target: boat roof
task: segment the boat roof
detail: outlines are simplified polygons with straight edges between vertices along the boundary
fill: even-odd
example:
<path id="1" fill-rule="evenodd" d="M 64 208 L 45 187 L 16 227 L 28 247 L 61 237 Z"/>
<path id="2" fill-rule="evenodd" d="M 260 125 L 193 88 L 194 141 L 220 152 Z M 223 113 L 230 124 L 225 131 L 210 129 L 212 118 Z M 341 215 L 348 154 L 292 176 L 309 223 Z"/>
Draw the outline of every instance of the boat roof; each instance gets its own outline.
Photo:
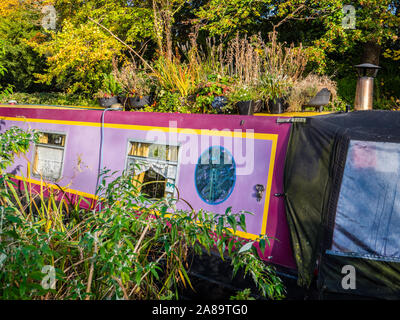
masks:
<path id="1" fill-rule="evenodd" d="M 46 105 L 24 104 L 0 104 L 0 108 L 6 108 L 29 109 L 33 109 L 68 110 L 92 110 L 101 111 L 105 109 L 105 108 L 98 106 L 73 106 L 51 105 Z M 319 112 L 307 111 L 305 112 L 287 112 L 278 114 L 264 113 L 255 113 L 254 116 L 263 116 L 284 117 L 303 117 L 318 116 L 333 113 L 329 111 L 325 112 Z"/>
<path id="2" fill-rule="evenodd" d="M 104 108 L 99 106 L 72 106 L 52 105 L 46 105 L 26 104 L 0 104 L 0 108 L 13 108 L 34 109 L 48 109 L 69 110 L 104 110 Z"/>

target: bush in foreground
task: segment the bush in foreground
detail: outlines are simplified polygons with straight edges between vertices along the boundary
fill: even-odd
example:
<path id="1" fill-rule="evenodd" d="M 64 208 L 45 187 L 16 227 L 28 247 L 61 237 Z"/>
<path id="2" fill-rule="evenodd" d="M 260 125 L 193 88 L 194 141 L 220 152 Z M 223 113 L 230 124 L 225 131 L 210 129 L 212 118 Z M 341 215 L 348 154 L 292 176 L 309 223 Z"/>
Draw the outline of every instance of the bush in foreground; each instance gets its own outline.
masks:
<path id="1" fill-rule="evenodd" d="M 284 289 L 281 281 L 272 267 L 265 264 L 259 257 L 259 250 L 264 250 L 269 241 L 266 236 L 250 242 L 235 236 L 236 229 L 246 230 L 245 212 L 233 213 L 229 207 L 224 214 L 177 210 L 175 199 L 150 200 L 140 191 L 141 187 L 130 175 L 124 174 L 105 185 L 106 176 L 98 192 L 101 200 L 95 210 L 83 210 L 78 203 L 71 203 L 62 188 L 47 185 L 36 193 L 27 181 L 23 181 L 24 189 L 21 193 L 7 174 L 1 173 L 0 206 L 0 298 L 5 299 L 179 299 L 178 290 L 180 286 L 192 287 L 188 272 L 188 250 L 193 249 L 197 254 L 217 248 L 222 259 L 230 256 L 235 274 L 240 269 L 251 276 L 263 296 L 272 299 L 284 298 Z M 25 152 L 29 147 L 28 141 L 35 140 L 35 135 L 13 129 L 1 135 L 9 138 L 0 140 L 0 157 L 8 156 L 8 163 L 12 162 L 12 155 L 18 152 Z M 256 241 L 260 249 L 255 248 Z"/>

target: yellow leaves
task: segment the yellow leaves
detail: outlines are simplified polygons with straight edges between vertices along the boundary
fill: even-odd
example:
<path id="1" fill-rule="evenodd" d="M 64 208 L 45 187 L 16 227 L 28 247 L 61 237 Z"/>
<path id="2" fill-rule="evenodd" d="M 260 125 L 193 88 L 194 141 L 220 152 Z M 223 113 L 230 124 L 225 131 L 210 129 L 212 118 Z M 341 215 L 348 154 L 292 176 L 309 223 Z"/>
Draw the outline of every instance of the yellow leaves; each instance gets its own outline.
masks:
<path id="1" fill-rule="evenodd" d="M 57 81 L 73 76 L 75 83 L 72 91 L 90 87 L 89 82 L 96 81 L 96 74 L 101 73 L 110 66 L 113 57 L 120 54 L 123 46 L 116 40 L 103 32 L 99 27 L 90 22 L 75 26 L 66 19 L 61 32 L 51 34 L 51 40 L 41 43 L 31 43 L 32 48 L 41 54 L 46 55 L 49 67 L 46 74 L 37 77 L 40 82 L 50 83 L 54 78 Z"/>
<path id="2" fill-rule="evenodd" d="M 54 4 L 54 0 L 1 0 L 0 3 L 0 17 L 5 17 L 20 9 L 32 9 L 40 11 L 43 6 L 48 5 Z"/>
<path id="3" fill-rule="evenodd" d="M 197 75 L 195 67 L 181 62 L 176 57 L 171 60 L 166 57 L 162 56 L 157 62 L 156 69 L 154 76 L 157 77 L 162 87 L 172 91 L 170 92 L 178 91 L 182 97 L 187 96 L 194 85 L 197 79 Z"/>
<path id="4" fill-rule="evenodd" d="M 258 48 L 254 49 L 254 50 L 259 56 L 263 56 L 264 52 L 262 49 Z"/>
<path id="5" fill-rule="evenodd" d="M 0 3 L 0 16 L 4 17 L 7 16 L 18 7 L 19 1 L 20 0 L 2 0 Z"/>
<path id="6" fill-rule="evenodd" d="M 47 234 L 52 226 L 52 222 L 51 220 L 47 220 L 45 227 L 45 231 Z"/>
<path id="7" fill-rule="evenodd" d="M 383 54 L 383 55 L 385 58 L 389 58 L 395 61 L 399 61 L 400 59 L 400 50 L 395 50 L 387 49 Z"/>

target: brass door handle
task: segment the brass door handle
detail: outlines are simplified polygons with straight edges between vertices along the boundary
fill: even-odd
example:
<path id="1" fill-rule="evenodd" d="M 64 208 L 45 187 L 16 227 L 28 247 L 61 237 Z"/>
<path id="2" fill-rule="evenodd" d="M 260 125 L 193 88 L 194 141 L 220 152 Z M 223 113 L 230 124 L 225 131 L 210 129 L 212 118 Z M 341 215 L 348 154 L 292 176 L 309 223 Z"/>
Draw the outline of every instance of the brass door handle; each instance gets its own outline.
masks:
<path id="1" fill-rule="evenodd" d="M 265 189 L 263 185 L 259 184 L 258 183 L 255 187 L 256 191 L 257 191 L 256 196 L 258 202 L 261 201 L 262 197 L 263 197 L 263 193 Z"/>

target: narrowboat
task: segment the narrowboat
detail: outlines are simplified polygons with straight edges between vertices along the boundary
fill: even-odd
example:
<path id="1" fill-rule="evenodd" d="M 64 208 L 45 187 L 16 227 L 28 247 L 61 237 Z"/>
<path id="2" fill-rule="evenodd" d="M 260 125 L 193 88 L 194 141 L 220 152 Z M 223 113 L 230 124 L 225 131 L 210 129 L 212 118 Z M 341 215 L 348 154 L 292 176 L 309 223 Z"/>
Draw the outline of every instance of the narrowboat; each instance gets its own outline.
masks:
<path id="1" fill-rule="evenodd" d="M 3 131 L 14 125 L 24 129 L 35 129 L 41 133 L 39 143 L 30 149 L 26 156 L 18 158 L 9 170 L 18 179 L 28 178 L 31 183 L 40 185 L 43 178 L 47 183 L 62 186 L 72 199 L 82 196 L 94 203 L 96 196 L 96 188 L 101 168 L 121 172 L 134 162 L 141 166 L 134 171 L 139 181 L 166 181 L 162 183 L 149 184 L 146 193 L 155 198 L 179 195 L 178 209 L 189 209 L 188 204 L 196 210 L 201 209 L 216 213 L 224 213 L 229 206 L 234 213 L 243 210 L 253 213 L 246 217 L 247 232 L 239 232 L 242 237 L 252 239 L 265 234 L 271 237 L 271 244 L 264 259 L 287 268 L 296 268 L 290 244 L 283 197 L 283 173 L 286 149 L 291 125 L 276 123 L 277 116 L 252 116 L 133 112 L 127 112 L 109 109 L 46 106 L 2 105 L 0 109 L 0 124 Z"/>
<path id="2" fill-rule="evenodd" d="M 126 112 L 110 108 L 21 105 L 0 105 L 0 133 L 14 125 L 24 129 L 35 129 L 41 133 L 39 142 L 23 157 L 18 158 L 9 170 L 18 182 L 26 178 L 34 185 L 40 186 L 44 182 L 62 187 L 72 200 L 84 196 L 93 206 L 97 198 L 96 192 L 102 170 L 106 169 L 120 173 L 129 169 L 140 182 L 151 182 L 144 191 L 153 198 L 172 197 L 178 199 L 178 208 L 223 213 L 231 206 L 233 212 L 245 211 L 253 213 L 246 217 L 247 231 L 237 231 L 242 238 L 254 239 L 260 235 L 267 235 L 271 238 L 263 257 L 265 261 L 295 275 L 299 285 L 308 288 L 315 279 L 320 290 L 376 297 L 388 298 L 400 296 L 400 245 L 398 235 L 400 216 L 398 181 L 400 158 L 400 133 L 397 125 L 400 121 L 399 113 L 393 112 L 363 111 L 347 113 L 296 113 L 248 115 L 217 115 L 166 113 Z M 351 276 L 348 270 L 355 272 L 356 281 Z"/>

